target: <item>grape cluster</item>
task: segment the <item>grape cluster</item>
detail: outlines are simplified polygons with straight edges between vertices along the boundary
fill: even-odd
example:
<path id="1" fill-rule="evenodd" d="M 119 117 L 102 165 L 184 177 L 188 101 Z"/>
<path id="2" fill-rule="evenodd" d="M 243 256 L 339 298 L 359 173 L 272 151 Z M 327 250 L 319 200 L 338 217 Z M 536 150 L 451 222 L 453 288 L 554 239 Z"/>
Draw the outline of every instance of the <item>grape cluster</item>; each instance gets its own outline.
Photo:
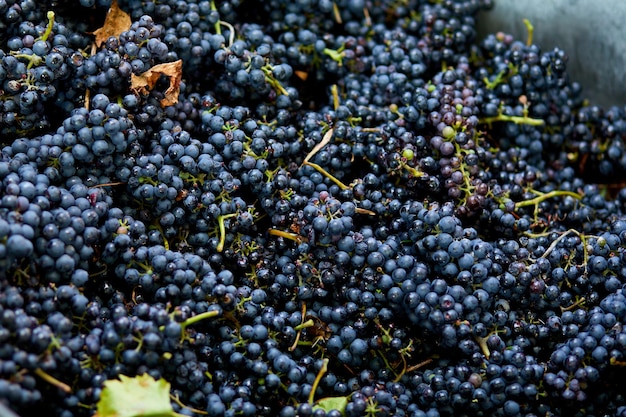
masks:
<path id="1" fill-rule="evenodd" d="M 40 2 L 0 0 L 0 403 L 25 417 L 45 409 L 49 416 L 94 416 L 107 380 L 145 374 L 169 382 L 174 411 L 187 416 L 373 417 L 378 416 L 445 417 L 625 416 L 626 402 L 620 380 L 626 361 L 626 189 L 619 179 L 626 170 L 626 107 L 600 108 L 587 103 L 579 85 L 568 78 L 565 50 L 543 51 L 532 43 L 532 26 L 525 41 L 499 32 L 477 40 L 475 14 L 492 6 L 490 0 L 396 1 L 339 0 L 242 2 L 202 0 L 119 1 L 131 24 L 97 45 L 91 35 L 104 23 L 110 0 Z M 148 92 L 135 88 L 134 78 L 179 59 L 183 62 L 176 100 L 168 96 L 172 80 L 163 75 Z"/>

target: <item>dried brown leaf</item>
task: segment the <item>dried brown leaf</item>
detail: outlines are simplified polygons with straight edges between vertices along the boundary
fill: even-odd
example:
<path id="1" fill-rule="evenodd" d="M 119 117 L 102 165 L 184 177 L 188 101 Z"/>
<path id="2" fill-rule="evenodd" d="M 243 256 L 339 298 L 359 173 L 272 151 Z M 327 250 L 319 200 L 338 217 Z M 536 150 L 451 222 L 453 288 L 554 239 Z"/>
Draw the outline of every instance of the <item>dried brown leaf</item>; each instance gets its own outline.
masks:
<path id="1" fill-rule="evenodd" d="M 309 75 L 308 72 L 299 70 L 295 70 L 294 73 L 295 75 L 303 81 L 306 81 Z"/>
<path id="2" fill-rule="evenodd" d="M 180 90 L 180 85 L 182 77 L 182 59 L 174 62 L 159 64 L 154 66 L 140 75 L 131 74 L 131 88 L 138 94 L 148 94 L 154 87 L 161 76 L 163 75 L 169 78 L 169 86 L 164 94 L 165 96 L 160 102 L 163 107 L 176 104 L 177 103 Z"/>
<path id="3" fill-rule="evenodd" d="M 113 0 L 102 27 L 94 31 L 96 45 L 99 47 L 108 40 L 110 36 L 117 37 L 122 33 L 129 30 L 131 26 L 131 17 L 121 9 L 118 6 L 117 0 Z"/>

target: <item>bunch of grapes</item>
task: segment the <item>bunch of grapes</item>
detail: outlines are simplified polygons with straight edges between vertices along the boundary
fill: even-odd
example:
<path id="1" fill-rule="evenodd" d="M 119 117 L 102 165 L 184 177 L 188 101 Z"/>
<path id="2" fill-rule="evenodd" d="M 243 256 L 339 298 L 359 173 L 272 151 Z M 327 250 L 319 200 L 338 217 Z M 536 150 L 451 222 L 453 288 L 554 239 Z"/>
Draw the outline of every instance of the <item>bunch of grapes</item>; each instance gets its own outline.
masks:
<path id="1" fill-rule="evenodd" d="M 176 415 L 303 417 L 626 416 L 626 400 L 620 381 L 626 359 L 626 188 L 620 179 L 626 171 L 626 107 L 600 108 L 587 103 L 580 85 L 568 78 L 566 51 L 543 51 L 531 42 L 500 33 L 477 40 L 476 13 L 492 6 L 490 0 L 309 0 L 252 2 L 207 0 L 93 0 L 44 2 L 0 0 L 0 415 L 5 407 L 24 417 L 42 411 L 55 417 L 106 416 L 107 383 L 145 375 L 171 388 L 167 399 Z"/>

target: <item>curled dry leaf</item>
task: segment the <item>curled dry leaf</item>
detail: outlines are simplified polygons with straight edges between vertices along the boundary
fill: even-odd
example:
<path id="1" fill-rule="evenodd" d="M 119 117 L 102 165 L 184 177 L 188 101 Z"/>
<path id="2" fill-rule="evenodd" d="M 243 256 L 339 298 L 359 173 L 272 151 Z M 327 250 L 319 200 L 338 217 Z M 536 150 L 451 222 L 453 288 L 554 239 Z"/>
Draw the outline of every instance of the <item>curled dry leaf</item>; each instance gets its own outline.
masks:
<path id="1" fill-rule="evenodd" d="M 118 37 L 122 33 L 129 30 L 131 26 L 131 19 L 129 15 L 119 8 L 117 0 L 113 0 L 102 27 L 94 31 L 96 45 L 99 47 L 111 37 Z"/>
<path id="2" fill-rule="evenodd" d="M 140 75 L 131 74 L 131 88 L 138 94 L 146 94 L 153 89 L 160 77 L 163 75 L 169 78 L 169 86 L 165 92 L 165 96 L 160 102 L 162 106 L 167 106 L 177 104 L 180 90 L 180 84 L 182 77 L 182 59 L 174 62 L 159 64 L 154 66 Z"/>

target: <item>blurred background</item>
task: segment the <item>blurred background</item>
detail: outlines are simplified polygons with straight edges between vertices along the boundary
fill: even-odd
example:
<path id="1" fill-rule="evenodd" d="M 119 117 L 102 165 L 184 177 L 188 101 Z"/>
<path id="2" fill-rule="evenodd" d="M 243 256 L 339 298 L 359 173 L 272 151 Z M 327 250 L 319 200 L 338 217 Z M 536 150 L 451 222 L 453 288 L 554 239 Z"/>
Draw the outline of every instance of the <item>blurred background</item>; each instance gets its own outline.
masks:
<path id="1" fill-rule="evenodd" d="M 494 8 L 487 12 L 482 12 L 478 18 L 479 35 L 481 39 L 487 34 L 500 31 L 512 34 L 521 41 L 527 38 L 527 31 L 522 19 L 528 18 L 534 27 L 534 42 L 545 51 L 558 47 L 564 50 L 569 57 L 567 66 L 572 81 L 577 81 L 583 85 L 583 94 L 591 103 L 607 107 L 613 105 L 626 105 L 626 2 L 622 0 L 525 0 L 521 1 L 507 0 L 494 0 Z"/>

